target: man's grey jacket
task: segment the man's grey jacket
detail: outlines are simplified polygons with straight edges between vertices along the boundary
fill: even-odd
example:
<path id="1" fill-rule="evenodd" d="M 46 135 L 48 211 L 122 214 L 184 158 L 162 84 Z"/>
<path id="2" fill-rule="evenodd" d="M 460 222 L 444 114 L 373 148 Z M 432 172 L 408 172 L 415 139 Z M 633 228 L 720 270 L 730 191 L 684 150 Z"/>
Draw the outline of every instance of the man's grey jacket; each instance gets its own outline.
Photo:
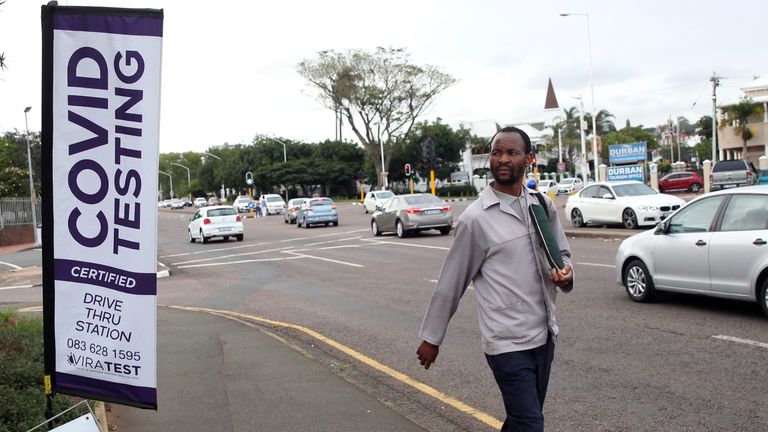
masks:
<path id="1" fill-rule="evenodd" d="M 531 348 L 534 341 L 547 336 L 541 334 L 545 325 L 554 340 L 558 333 L 555 315 L 556 286 L 547 278 L 550 268 L 534 227 L 526 221 L 531 217 L 519 214 L 516 209 L 499 200 L 491 185 L 484 190 L 479 198 L 469 206 L 458 220 L 455 228 L 454 237 L 444 262 L 420 332 L 421 338 L 434 345 L 441 345 L 449 322 L 470 282 L 473 282 L 478 304 L 478 313 L 484 353 L 491 355 Z M 572 266 L 570 249 L 558 217 L 554 202 L 545 197 L 549 223 L 565 263 Z M 539 193 L 522 187 L 526 205 L 540 205 L 533 193 Z M 573 286 L 571 282 L 563 291 L 570 291 Z"/>

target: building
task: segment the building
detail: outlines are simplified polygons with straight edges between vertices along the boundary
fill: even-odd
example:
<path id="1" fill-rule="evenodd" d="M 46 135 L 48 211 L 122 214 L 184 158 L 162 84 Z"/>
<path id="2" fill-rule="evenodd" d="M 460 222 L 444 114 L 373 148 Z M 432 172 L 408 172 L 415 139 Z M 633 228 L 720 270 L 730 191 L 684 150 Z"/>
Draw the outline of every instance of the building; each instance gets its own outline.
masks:
<path id="1" fill-rule="evenodd" d="M 761 156 L 768 156 L 768 78 L 758 78 L 741 89 L 743 96 L 751 98 L 755 102 L 763 104 L 763 114 L 750 116 L 747 124 L 754 135 L 747 143 L 747 155 L 742 155 L 743 141 L 735 132 L 736 125 L 730 125 L 723 127 L 718 127 L 719 154 L 717 159 L 730 159 L 747 158 L 757 166 L 758 161 Z M 720 107 L 719 119 L 725 118 L 725 107 L 739 102 L 723 103 Z"/>

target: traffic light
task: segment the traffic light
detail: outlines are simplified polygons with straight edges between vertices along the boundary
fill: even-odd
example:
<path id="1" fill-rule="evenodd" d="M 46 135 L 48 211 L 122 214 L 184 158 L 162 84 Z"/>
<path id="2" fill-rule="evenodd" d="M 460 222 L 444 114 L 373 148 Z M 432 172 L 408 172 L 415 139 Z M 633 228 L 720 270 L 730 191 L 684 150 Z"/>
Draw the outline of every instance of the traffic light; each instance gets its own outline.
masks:
<path id="1" fill-rule="evenodd" d="M 406 177 L 411 177 L 412 173 L 411 169 L 411 165 L 408 163 L 407 162 L 404 166 L 404 172 Z"/>

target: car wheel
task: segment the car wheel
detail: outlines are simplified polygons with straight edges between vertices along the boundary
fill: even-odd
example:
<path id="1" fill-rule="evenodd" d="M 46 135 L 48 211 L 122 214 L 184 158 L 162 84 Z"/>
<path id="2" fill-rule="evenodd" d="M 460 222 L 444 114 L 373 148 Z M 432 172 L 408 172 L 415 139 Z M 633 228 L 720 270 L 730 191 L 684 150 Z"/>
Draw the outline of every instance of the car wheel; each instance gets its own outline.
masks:
<path id="1" fill-rule="evenodd" d="M 244 235 L 243 234 L 239 234 L 235 236 L 237 241 L 243 241 L 244 237 Z"/>
<path id="2" fill-rule="evenodd" d="M 304 227 L 305 229 L 309 229 L 310 227 L 310 225 L 306 219 L 305 219 L 304 223 Z"/>
<path id="3" fill-rule="evenodd" d="M 208 243 L 208 241 L 209 239 L 205 237 L 202 230 L 201 229 L 200 234 L 201 242 L 204 244 Z"/>
<path id="4" fill-rule="evenodd" d="M 623 224 L 626 229 L 634 229 L 638 227 L 638 223 L 636 215 L 633 210 L 628 208 L 623 211 L 622 216 L 622 220 Z"/>
<path id="5" fill-rule="evenodd" d="M 191 233 L 191 230 L 188 230 L 188 235 L 190 243 L 195 243 L 195 239 Z"/>
<path id="6" fill-rule="evenodd" d="M 399 219 L 396 223 L 396 232 L 398 237 L 400 238 L 404 238 L 407 236 L 407 232 L 404 228 L 403 224 Z"/>
<path id="7" fill-rule="evenodd" d="M 223 240 L 226 241 L 230 240 L 229 239 L 229 236 L 223 236 Z"/>
<path id="8" fill-rule="evenodd" d="M 576 208 L 572 210 L 571 215 L 571 222 L 574 227 L 584 227 L 585 225 L 583 216 L 581 212 L 578 208 Z"/>
<path id="9" fill-rule="evenodd" d="M 701 188 L 701 185 L 697 183 L 693 183 L 690 188 L 690 191 L 694 193 L 698 193 Z"/>
<path id="10" fill-rule="evenodd" d="M 446 227 L 439 228 L 440 235 L 447 235 L 450 233 L 451 227 L 450 226 Z"/>
<path id="11" fill-rule="evenodd" d="M 339 224 L 339 222 L 337 221 L 335 221 L 332 223 L 334 227 L 338 226 Z"/>
<path id="12" fill-rule="evenodd" d="M 297 228 L 301 228 L 301 224 L 299 220 L 297 218 L 296 223 Z"/>
<path id="13" fill-rule="evenodd" d="M 287 224 L 289 223 L 288 219 L 284 218 L 284 223 Z"/>
<path id="14" fill-rule="evenodd" d="M 371 231 L 374 237 L 375 236 L 381 236 L 382 232 L 379 229 L 377 224 L 375 220 L 371 222 Z"/>
<path id="15" fill-rule="evenodd" d="M 655 297 L 654 283 L 644 263 L 637 259 L 633 259 L 626 267 L 623 273 L 623 280 L 626 291 L 630 299 L 636 302 L 644 303 L 652 301 Z"/>
<path id="16" fill-rule="evenodd" d="M 664 192 L 664 188 L 660 185 L 659 186 L 659 193 L 663 193 Z"/>
<path id="17" fill-rule="evenodd" d="M 364 214 L 368 214 L 369 212 L 369 211 L 365 205 L 363 206 L 364 208 Z"/>

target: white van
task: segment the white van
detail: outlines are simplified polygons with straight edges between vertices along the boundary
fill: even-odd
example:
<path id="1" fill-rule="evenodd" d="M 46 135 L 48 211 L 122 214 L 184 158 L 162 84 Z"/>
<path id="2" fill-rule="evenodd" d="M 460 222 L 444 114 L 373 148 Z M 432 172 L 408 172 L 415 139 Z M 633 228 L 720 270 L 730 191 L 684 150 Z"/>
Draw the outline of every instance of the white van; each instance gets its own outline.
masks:
<path id="1" fill-rule="evenodd" d="M 277 214 L 281 214 L 284 210 L 286 203 L 280 195 L 276 194 L 263 194 L 259 199 L 259 203 L 266 201 L 266 207 L 262 206 L 262 211 L 264 215 Z"/>

